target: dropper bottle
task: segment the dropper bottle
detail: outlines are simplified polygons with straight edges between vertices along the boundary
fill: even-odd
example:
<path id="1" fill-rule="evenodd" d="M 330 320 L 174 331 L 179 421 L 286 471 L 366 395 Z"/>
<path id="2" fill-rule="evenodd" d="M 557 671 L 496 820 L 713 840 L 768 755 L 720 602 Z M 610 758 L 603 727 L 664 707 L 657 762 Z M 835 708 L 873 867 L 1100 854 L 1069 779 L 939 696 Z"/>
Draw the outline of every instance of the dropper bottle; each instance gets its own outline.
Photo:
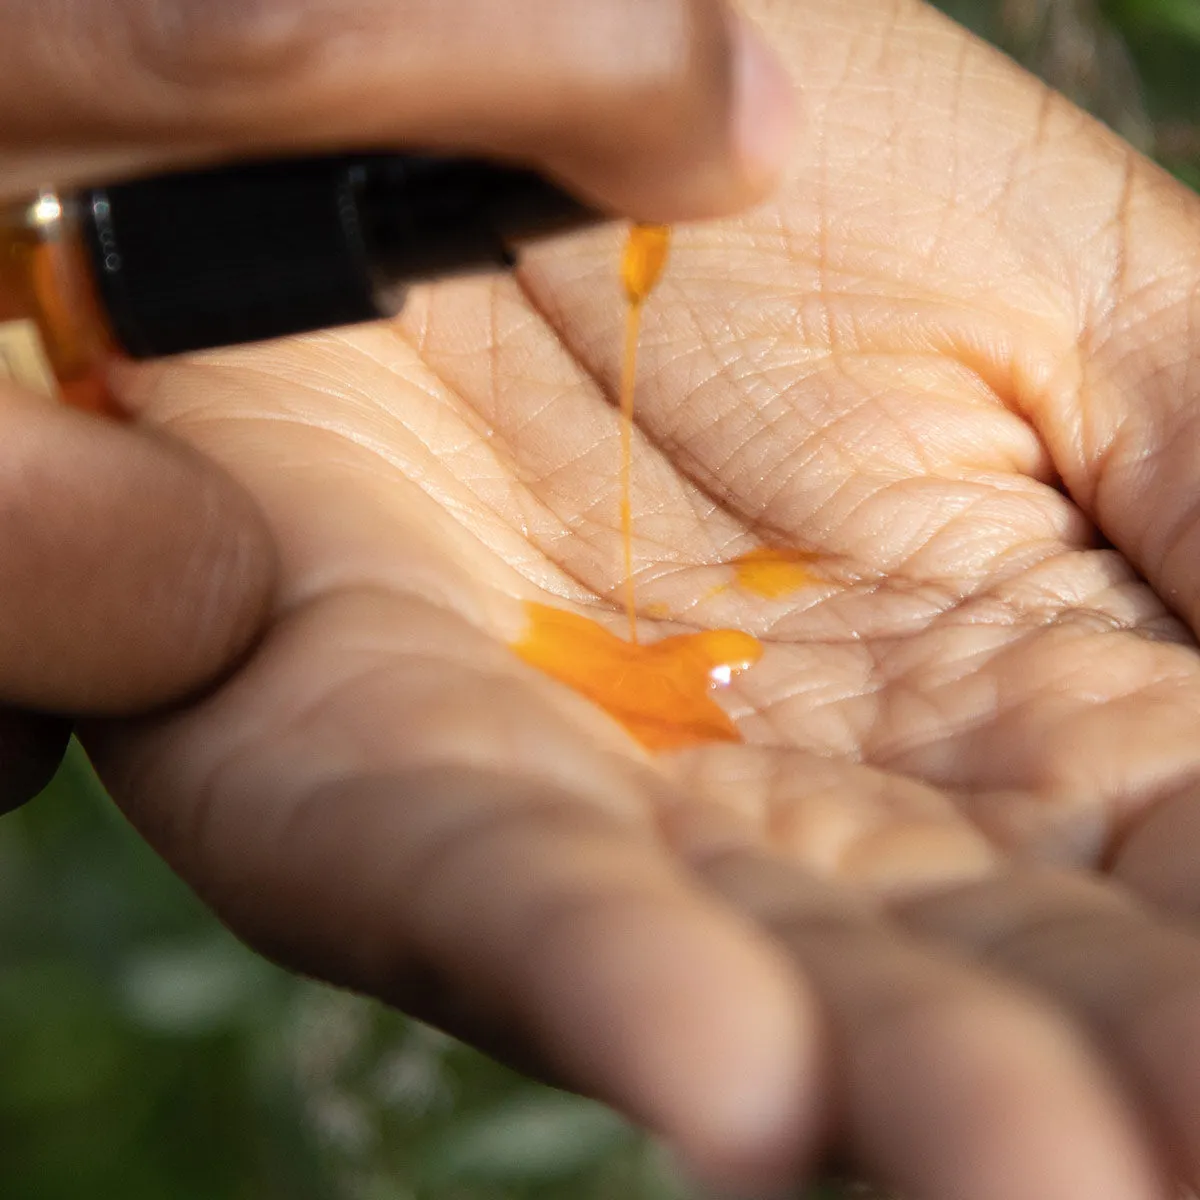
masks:
<path id="1" fill-rule="evenodd" d="M 141 359 L 267 339 L 394 316 L 402 304 L 405 285 L 418 281 L 512 267 L 524 243 L 600 221 L 598 214 L 534 172 L 470 159 L 368 154 L 293 160 L 173 174 L 63 194 L 49 188 L 21 203 L 0 204 L 0 376 L 79 407 L 102 411 L 109 407 L 105 386 L 106 365 L 115 357 Z"/>

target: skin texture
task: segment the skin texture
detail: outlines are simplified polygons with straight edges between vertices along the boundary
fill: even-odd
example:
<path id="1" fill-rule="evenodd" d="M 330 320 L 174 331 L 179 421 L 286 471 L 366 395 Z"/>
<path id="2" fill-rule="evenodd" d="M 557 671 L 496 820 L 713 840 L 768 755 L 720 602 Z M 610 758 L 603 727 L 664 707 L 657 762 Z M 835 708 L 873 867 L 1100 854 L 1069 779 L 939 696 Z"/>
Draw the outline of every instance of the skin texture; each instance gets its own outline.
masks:
<path id="1" fill-rule="evenodd" d="M 669 275 L 647 311 L 635 465 L 640 603 L 670 612 L 644 634 L 730 624 L 760 635 L 767 654 L 728 696 L 748 742 L 650 761 L 605 716 L 516 661 L 504 644 L 521 631 L 520 598 L 548 599 L 620 625 L 614 393 L 621 317 L 615 229 L 544 249 L 512 280 L 459 282 L 417 292 L 399 323 L 129 372 L 118 384 L 142 417 L 218 461 L 261 505 L 281 556 L 277 608 L 261 646 L 224 687 L 170 717 L 92 727 L 87 742 L 132 821 L 240 934 L 281 961 L 396 1002 L 613 1104 L 661 1135 L 704 1177 L 745 1193 L 787 1186 L 833 1149 L 882 1182 L 923 1200 L 1148 1200 L 1200 1182 L 1200 884 L 1198 573 L 1200 203 L 1099 127 L 924 7 L 908 3 L 759 0 L 745 6 L 791 65 L 800 114 L 786 187 L 744 219 L 680 230 Z M 812 551 L 823 582 L 781 601 L 739 594 L 721 563 L 764 541 Z"/>
<path id="2" fill-rule="evenodd" d="M 763 196 L 788 153 L 792 116 L 789 77 L 759 36 L 718 0 L 519 0 L 501 5 L 481 0 L 118 0 L 98 6 L 89 0 L 0 0 L 0 207 L 52 181 L 63 189 L 169 166 L 334 147 L 411 146 L 485 152 L 538 166 L 612 211 L 670 220 L 731 212 Z M 160 430 L 119 428 L 45 405 L 0 385 L 0 620 L 5 630 L 0 667 L 0 812 L 27 799 L 50 777 L 76 716 L 128 714 L 187 699 L 227 675 L 260 633 L 273 603 L 276 569 L 275 534 L 238 481 Z"/>
<path id="3" fill-rule="evenodd" d="M 921 1200 L 1168 1200 L 1179 1180 L 1200 1187 L 1200 889 L 1199 576 L 1200 203 L 1106 132 L 924 7 L 898 0 L 755 0 L 745 6 L 791 65 L 800 113 L 788 181 L 778 198 L 741 220 L 680 230 L 670 273 L 647 312 L 635 466 L 640 602 L 672 613 L 645 634 L 727 623 L 759 634 L 767 654 L 729 695 L 748 742 L 650 761 L 606 718 L 511 657 L 521 598 L 549 599 L 620 625 L 614 391 L 621 320 L 615 230 L 545 249 L 514 279 L 455 283 L 417 293 L 399 323 L 128 373 L 121 393 L 145 418 L 222 464 L 260 504 L 281 556 L 277 606 L 262 644 L 225 687 L 167 718 L 93 726 L 87 741 L 131 820 L 243 937 L 289 964 L 406 1006 L 610 1102 L 663 1136 L 696 1172 L 745 1193 L 787 1186 L 832 1148 L 884 1183 Z M 730 591 L 725 561 L 764 541 L 811 550 L 825 581 L 780 601 Z"/>

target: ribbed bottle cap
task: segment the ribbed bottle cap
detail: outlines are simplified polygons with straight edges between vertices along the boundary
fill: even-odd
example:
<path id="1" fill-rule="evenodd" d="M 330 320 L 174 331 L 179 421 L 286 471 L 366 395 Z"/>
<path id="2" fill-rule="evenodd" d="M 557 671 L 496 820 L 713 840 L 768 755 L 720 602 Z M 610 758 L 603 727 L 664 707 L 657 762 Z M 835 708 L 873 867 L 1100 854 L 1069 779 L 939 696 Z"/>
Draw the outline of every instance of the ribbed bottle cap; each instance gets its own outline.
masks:
<path id="1" fill-rule="evenodd" d="M 82 225 L 113 331 L 127 354 L 141 358 L 266 339 L 383 317 L 379 299 L 403 282 L 512 265 L 515 245 L 524 239 L 596 222 L 600 216 L 534 173 L 471 160 L 401 155 L 368 155 L 291 161 L 184 173 L 89 190 L 82 195 Z"/>

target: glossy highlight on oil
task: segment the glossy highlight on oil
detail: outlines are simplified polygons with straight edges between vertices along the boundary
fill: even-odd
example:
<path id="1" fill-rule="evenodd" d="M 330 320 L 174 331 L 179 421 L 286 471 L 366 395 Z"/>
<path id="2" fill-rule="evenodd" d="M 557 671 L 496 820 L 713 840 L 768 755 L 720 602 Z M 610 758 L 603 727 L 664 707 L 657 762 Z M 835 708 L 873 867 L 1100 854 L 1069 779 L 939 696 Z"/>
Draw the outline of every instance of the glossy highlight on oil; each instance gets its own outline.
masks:
<path id="1" fill-rule="evenodd" d="M 25 389 L 86 410 L 119 415 L 106 386 L 104 369 L 116 350 L 88 274 L 82 244 L 55 194 L 47 192 L 27 201 L 0 204 L 0 381 L 10 381 Z"/>

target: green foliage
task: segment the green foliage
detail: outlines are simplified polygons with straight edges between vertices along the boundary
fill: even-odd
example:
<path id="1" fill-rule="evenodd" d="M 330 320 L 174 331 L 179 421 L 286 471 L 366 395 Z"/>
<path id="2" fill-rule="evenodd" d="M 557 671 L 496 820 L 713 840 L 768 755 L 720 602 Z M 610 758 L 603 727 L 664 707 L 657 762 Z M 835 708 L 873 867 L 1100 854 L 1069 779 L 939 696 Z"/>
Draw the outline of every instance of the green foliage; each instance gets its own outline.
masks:
<path id="1" fill-rule="evenodd" d="M 654 1147 L 603 1109 L 528 1082 L 451 1040 L 365 1001 L 286 976 L 237 944 L 123 824 L 75 751 L 43 798 L 0 822 L 0 1152 L 5 1200 L 400 1200 L 655 1200 L 679 1192 Z M 1158 156 L 1182 178 L 1200 189 L 1200 0 L 947 0 L 942 6 L 1009 49 Z M 814 1192 L 812 1200 L 834 1200 L 849 1193 L 831 1185 Z"/>
<path id="2" fill-rule="evenodd" d="M 0 821 L 0 1148 L 4 1200 L 338 1200 L 547 1200 L 567 1194 L 580 1200 L 665 1200 L 677 1192 L 657 1149 L 603 1107 L 536 1085 L 439 1033 L 365 1000 L 286 975 L 239 945 L 127 827 L 100 789 L 76 747 L 53 784 L 35 803 Z"/>
<path id="3" fill-rule="evenodd" d="M 1132 35 L 1148 32 L 1168 37 L 1177 37 L 1190 42 L 1193 48 L 1200 48 L 1200 6 L 1193 0 L 1111 0 L 1106 6 L 1106 15 Z"/>
<path id="4" fill-rule="evenodd" d="M 942 0 L 939 7 L 1008 51 L 1078 103 L 1087 108 L 1194 187 L 1200 185 L 1200 0 Z"/>
<path id="5" fill-rule="evenodd" d="M 271 1023 L 276 1002 L 290 984 L 222 933 L 156 858 L 130 834 L 96 786 L 80 754 L 75 752 L 41 800 L 0 822 L 0 1158 L 4 1163 L 4 1195 L 15 1200 L 75 1200 L 81 1195 L 143 1200 L 294 1195 L 271 1185 L 270 1159 L 279 1152 L 263 1134 L 247 1066 Z"/>

